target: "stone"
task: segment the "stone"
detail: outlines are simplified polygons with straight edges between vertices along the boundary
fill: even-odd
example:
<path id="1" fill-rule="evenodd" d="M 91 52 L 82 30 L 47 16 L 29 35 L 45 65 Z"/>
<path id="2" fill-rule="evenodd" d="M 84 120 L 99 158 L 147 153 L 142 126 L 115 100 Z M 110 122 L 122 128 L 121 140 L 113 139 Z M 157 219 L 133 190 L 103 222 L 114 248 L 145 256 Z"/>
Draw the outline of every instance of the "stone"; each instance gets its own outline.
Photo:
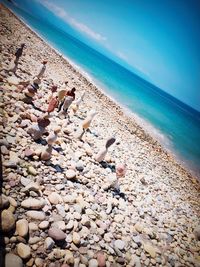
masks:
<path id="1" fill-rule="evenodd" d="M 117 249 L 122 250 L 125 248 L 125 242 L 119 239 L 115 241 L 114 244 L 114 245 Z"/>
<path id="2" fill-rule="evenodd" d="M 73 265 L 74 263 L 74 259 L 73 254 L 70 250 L 66 250 L 65 253 L 64 263 L 70 264 Z"/>
<path id="3" fill-rule="evenodd" d="M 6 253 L 5 260 L 5 267 L 23 267 L 23 263 L 22 259 L 18 256 L 14 254 L 10 253 L 8 253 L 7 255 Z"/>
<path id="4" fill-rule="evenodd" d="M 55 243 L 53 239 L 51 237 L 47 237 L 45 240 L 44 245 L 47 250 L 51 250 L 53 247 Z"/>
<path id="5" fill-rule="evenodd" d="M 41 241 L 42 238 L 37 236 L 33 236 L 35 237 L 30 237 L 28 241 L 29 244 L 32 245 L 33 245 Z"/>
<path id="6" fill-rule="evenodd" d="M 144 243 L 143 246 L 144 250 L 148 253 L 149 253 L 149 255 L 153 258 L 157 257 L 156 256 L 156 251 L 154 247 L 149 243 Z"/>
<path id="7" fill-rule="evenodd" d="M 18 254 L 21 258 L 26 260 L 30 258 L 31 254 L 31 250 L 29 246 L 22 243 L 19 243 L 17 246 L 17 252 Z"/>
<path id="8" fill-rule="evenodd" d="M 89 265 L 87 266 L 92 267 L 98 267 L 98 261 L 96 259 L 93 259 L 89 260 Z"/>
<path id="9" fill-rule="evenodd" d="M 0 196 L 0 209 L 4 209 L 8 207 L 9 205 L 9 198 L 3 194 L 1 195 Z"/>
<path id="10" fill-rule="evenodd" d="M 38 192 L 36 193 L 40 192 L 40 187 L 38 183 L 35 182 L 31 182 L 26 185 L 25 186 L 25 187 L 22 191 L 26 193 L 31 191 Z"/>
<path id="11" fill-rule="evenodd" d="M 74 221 L 72 220 L 70 220 L 66 226 L 67 231 L 68 230 L 71 230 L 74 226 Z"/>
<path id="12" fill-rule="evenodd" d="M 48 230 L 48 235 L 56 241 L 61 241 L 65 240 L 66 236 L 66 235 L 62 230 L 58 228 L 53 228 L 53 227 Z"/>
<path id="13" fill-rule="evenodd" d="M 26 213 L 29 218 L 37 220 L 41 220 L 41 221 L 45 220 L 45 213 L 41 211 L 27 211 L 27 213 Z"/>
<path id="14" fill-rule="evenodd" d="M 57 221 L 51 224 L 53 225 L 51 225 L 54 229 L 54 227 L 57 228 L 62 229 L 60 230 L 65 230 L 66 228 L 65 222 L 63 221 Z"/>
<path id="15" fill-rule="evenodd" d="M 67 170 L 65 174 L 66 178 L 70 180 L 70 179 L 74 179 L 76 176 L 76 172 L 73 170 Z"/>
<path id="16" fill-rule="evenodd" d="M 31 180 L 22 176 L 20 180 L 21 184 L 24 186 L 26 186 L 32 182 Z"/>
<path id="17" fill-rule="evenodd" d="M 106 257 L 104 253 L 100 251 L 100 252 L 97 253 L 97 258 L 98 266 L 101 267 L 105 267 L 106 265 Z"/>
<path id="18" fill-rule="evenodd" d="M 15 227 L 15 218 L 13 214 L 8 210 L 3 210 L 1 214 L 1 221 L 0 230 L 2 230 L 4 232 L 8 232 L 14 229 Z"/>
<path id="19" fill-rule="evenodd" d="M 84 214 L 82 215 L 81 224 L 87 227 L 90 227 L 90 220 L 88 216 Z"/>
<path id="20" fill-rule="evenodd" d="M 195 227 L 194 232 L 194 236 L 195 234 L 196 239 L 200 241 L 200 225 L 199 225 Z"/>
<path id="21" fill-rule="evenodd" d="M 50 203 L 55 205 L 63 202 L 62 198 L 58 193 L 54 192 L 52 192 L 48 197 L 48 198 L 50 202 Z"/>
<path id="22" fill-rule="evenodd" d="M 28 233 L 29 228 L 28 225 L 28 221 L 25 219 L 20 219 L 22 220 L 18 220 L 16 223 L 16 230 L 19 236 L 24 237 L 26 237 Z"/>
<path id="23" fill-rule="evenodd" d="M 44 230 L 48 228 L 49 226 L 49 221 L 43 221 L 38 225 L 40 229 Z"/>
<path id="24" fill-rule="evenodd" d="M 29 166 L 28 169 L 28 173 L 34 176 L 38 175 L 37 174 L 37 171 L 36 170 L 33 166 Z"/>
<path id="25" fill-rule="evenodd" d="M 81 240 L 80 235 L 76 232 L 74 232 L 72 236 L 72 240 L 74 244 L 79 245 Z"/>
<path id="26" fill-rule="evenodd" d="M 17 203 L 15 199 L 11 197 L 8 197 L 10 204 L 11 205 L 16 208 L 17 207 Z"/>
<path id="27" fill-rule="evenodd" d="M 21 206 L 24 208 L 29 209 L 33 209 L 38 210 L 42 208 L 42 206 L 43 208 L 45 204 L 43 200 L 39 200 L 34 198 L 29 198 L 21 202 Z"/>
<path id="28" fill-rule="evenodd" d="M 38 231 L 39 230 L 37 224 L 32 222 L 29 223 L 29 228 L 30 232 L 33 231 Z"/>
<path id="29" fill-rule="evenodd" d="M 8 78 L 7 77 L 7 82 L 11 85 L 18 85 L 20 81 L 17 77 L 13 76 L 12 76 Z"/>
<path id="30" fill-rule="evenodd" d="M 44 260 L 40 258 L 36 257 L 38 258 L 35 258 L 35 265 L 38 267 L 43 267 L 44 265 Z"/>

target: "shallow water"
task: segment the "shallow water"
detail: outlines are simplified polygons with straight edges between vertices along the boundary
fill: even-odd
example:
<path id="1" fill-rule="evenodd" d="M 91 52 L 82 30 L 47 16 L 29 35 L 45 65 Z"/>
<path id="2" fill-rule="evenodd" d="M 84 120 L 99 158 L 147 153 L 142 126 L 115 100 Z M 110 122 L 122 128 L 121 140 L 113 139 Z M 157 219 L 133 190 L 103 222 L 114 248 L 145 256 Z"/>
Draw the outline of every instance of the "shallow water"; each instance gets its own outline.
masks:
<path id="1" fill-rule="evenodd" d="M 200 178 L 200 114 L 192 109 L 164 92 L 158 88 L 147 82 L 121 66 L 76 39 L 53 26 L 38 20 L 16 7 L 10 8 L 29 26 L 35 31 L 51 45 L 78 66 L 82 72 L 87 73 L 94 83 L 124 107 L 134 114 L 139 122 L 144 127 L 163 144 L 165 148 L 169 149 L 181 162 L 184 165 Z"/>

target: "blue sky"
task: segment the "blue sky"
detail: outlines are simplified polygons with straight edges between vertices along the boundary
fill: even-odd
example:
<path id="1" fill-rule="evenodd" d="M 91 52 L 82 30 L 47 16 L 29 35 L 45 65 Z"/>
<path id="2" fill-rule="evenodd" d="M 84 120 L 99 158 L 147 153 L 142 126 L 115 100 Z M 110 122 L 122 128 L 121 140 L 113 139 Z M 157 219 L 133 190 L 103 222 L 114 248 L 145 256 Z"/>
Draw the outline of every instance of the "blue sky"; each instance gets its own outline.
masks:
<path id="1" fill-rule="evenodd" d="M 15 0 L 18 6 L 52 23 L 111 58 L 175 97 L 200 111 L 200 1 L 196 0 L 106 0 L 34 0 L 30 1 L 26 0 Z"/>

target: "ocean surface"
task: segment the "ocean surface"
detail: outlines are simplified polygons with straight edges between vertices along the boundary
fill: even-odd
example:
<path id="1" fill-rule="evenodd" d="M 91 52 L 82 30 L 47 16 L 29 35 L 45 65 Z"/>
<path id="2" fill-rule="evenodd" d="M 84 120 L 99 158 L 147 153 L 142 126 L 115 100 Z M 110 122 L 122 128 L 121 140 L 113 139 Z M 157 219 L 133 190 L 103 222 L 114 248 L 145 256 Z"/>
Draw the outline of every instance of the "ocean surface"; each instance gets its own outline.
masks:
<path id="1" fill-rule="evenodd" d="M 180 163 L 185 166 L 200 179 L 200 113 L 194 110 L 136 75 L 108 58 L 52 25 L 40 21 L 14 6 L 9 6 L 10 9 L 30 27 L 60 53 L 74 63 L 78 69 L 88 77 L 101 89 L 108 95 L 122 106 L 131 115 L 132 114 L 136 120 L 168 150 L 170 150 Z"/>

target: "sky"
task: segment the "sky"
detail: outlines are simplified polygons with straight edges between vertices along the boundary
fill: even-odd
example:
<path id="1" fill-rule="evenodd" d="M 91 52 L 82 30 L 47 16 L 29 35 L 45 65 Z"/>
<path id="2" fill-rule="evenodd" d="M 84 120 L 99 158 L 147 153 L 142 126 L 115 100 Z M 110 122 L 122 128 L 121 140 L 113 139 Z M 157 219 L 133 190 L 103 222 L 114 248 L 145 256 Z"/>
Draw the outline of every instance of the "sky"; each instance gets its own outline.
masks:
<path id="1" fill-rule="evenodd" d="M 200 0 L 102 0 L 28 0 L 12 0 L 21 8 L 29 12 L 36 17 L 44 19 L 60 28 L 100 52 L 109 57 L 153 84 L 197 110 L 200 111 Z"/>

